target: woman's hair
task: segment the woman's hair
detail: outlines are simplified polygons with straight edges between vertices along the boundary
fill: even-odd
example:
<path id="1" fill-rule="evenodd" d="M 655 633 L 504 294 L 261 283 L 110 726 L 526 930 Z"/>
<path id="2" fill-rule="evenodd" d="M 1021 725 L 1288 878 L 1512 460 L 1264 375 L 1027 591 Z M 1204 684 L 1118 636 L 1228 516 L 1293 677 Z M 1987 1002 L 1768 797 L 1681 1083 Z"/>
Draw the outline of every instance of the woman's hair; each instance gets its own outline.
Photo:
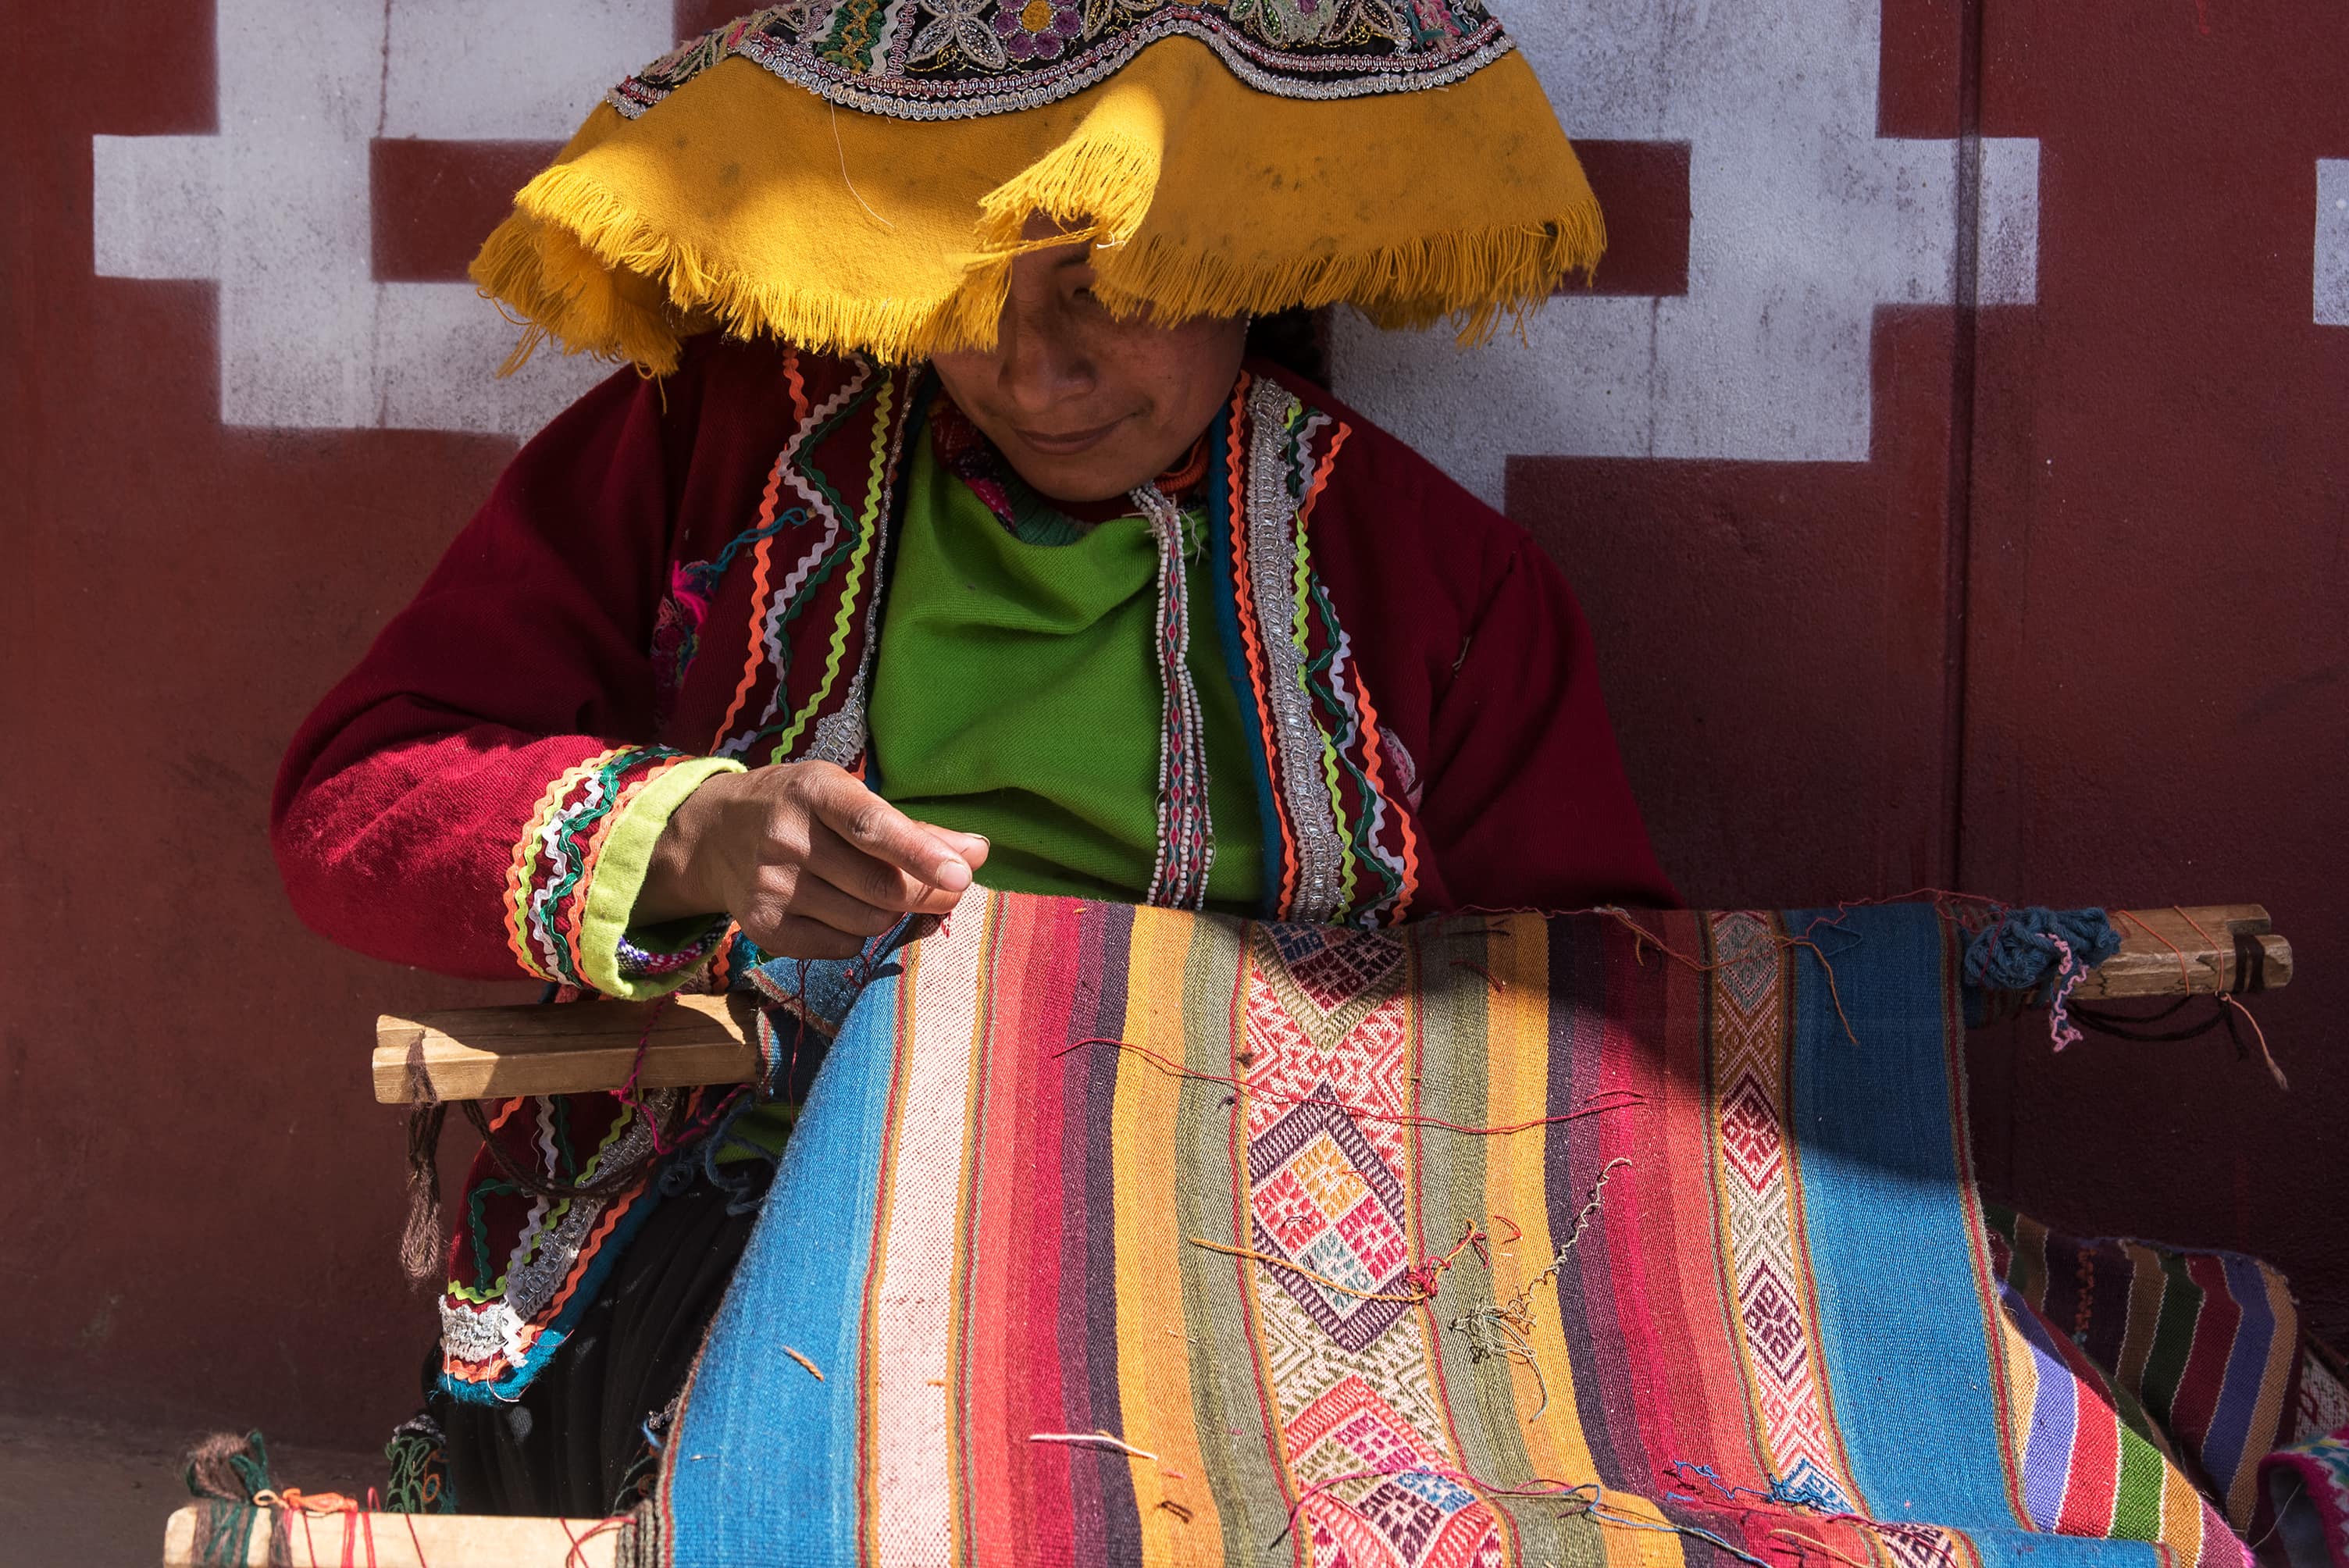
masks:
<path id="1" fill-rule="evenodd" d="M 1264 358 L 1319 386 L 1328 383 L 1326 314 L 1299 308 L 1253 317 L 1247 335 L 1247 353 L 1252 357 Z"/>

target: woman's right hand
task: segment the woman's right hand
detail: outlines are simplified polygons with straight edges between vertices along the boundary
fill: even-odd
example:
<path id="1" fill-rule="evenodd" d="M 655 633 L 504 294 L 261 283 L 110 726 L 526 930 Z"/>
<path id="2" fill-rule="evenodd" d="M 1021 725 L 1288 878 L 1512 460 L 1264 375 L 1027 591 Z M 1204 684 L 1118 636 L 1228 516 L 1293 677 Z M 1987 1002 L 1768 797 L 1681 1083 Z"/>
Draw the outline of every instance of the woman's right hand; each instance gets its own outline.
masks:
<path id="1" fill-rule="evenodd" d="M 632 920 L 640 926 L 695 914 L 729 913 L 750 940 L 769 954 L 806 959 L 846 959 L 909 913 L 941 916 L 952 911 L 988 853 L 988 840 L 916 821 L 898 811 L 852 775 L 831 763 L 805 760 L 713 777 L 697 788 L 676 810 L 655 849 Z"/>

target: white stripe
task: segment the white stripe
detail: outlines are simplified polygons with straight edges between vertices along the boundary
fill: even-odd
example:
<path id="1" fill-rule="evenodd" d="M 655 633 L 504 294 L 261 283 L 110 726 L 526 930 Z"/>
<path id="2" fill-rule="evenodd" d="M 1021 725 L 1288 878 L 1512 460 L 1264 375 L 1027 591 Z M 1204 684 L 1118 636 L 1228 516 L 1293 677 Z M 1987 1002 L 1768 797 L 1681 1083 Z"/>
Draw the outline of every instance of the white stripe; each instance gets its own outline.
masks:
<path id="1" fill-rule="evenodd" d="M 968 899 L 946 932 L 922 943 L 907 982 L 913 987 L 911 1037 L 903 1041 L 902 1096 L 890 1157 L 893 1179 L 874 1302 L 872 1420 L 874 1491 L 887 1504 L 877 1523 L 877 1562 L 882 1567 L 934 1568 L 951 1560 L 955 1493 L 948 1464 L 949 1409 L 955 1389 L 948 1352 L 971 1083 L 978 1055 L 978 970 L 992 913 L 992 900 Z"/>

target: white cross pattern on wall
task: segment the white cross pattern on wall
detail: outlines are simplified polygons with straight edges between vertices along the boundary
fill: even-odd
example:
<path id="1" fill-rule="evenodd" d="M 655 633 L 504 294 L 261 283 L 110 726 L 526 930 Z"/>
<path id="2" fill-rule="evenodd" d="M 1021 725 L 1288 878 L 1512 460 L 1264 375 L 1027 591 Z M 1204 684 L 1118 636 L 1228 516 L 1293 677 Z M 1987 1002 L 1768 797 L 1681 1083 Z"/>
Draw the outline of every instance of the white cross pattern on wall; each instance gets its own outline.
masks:
<path id="1" fill-rule="evenodd" d="M 1338 390 L 1498 506 L 1509 455 L 1865 462 L 1871 448 L 1870 329 L 1878 304 L 1951 304 L 1957 277 L 1961 145 L 1954 140 L 1878 138 L 1881 0 L 1578 0 L 1512 6 L 1506 16 L 1571 136 L 1690 142 L 1688 282 L 1683 298 L 1561 297 L 1535 316 L 1525 344 L 1505 335 L 1483 350 L 1458 352 L 1442 331 L 1419 338 L 1382 335 L 1347 318 L 1337 333 Z M 2028 304 L 2037 296 L 2039 142 L 2034 139 L 1983 139 L 1981 145 L 1976 302 Z"/>
<path id="2" fill-rule="evenodd" d="M 372 279 L 369 142 L 383 138 L 563 141 L 604 88 L 671 46 L 671 0 L 215 0 L 219 134 L 93 138 L 95 271 L 103 277 L 218 280 L 221 417 L 224 425 L 320 428 L 398 428 L 530 434 L 611 368 L 596 360 L 543 352 L 517 377 L 500 382 L 493 375 L 520 334 L 468 284 L 383 283 Z"/>

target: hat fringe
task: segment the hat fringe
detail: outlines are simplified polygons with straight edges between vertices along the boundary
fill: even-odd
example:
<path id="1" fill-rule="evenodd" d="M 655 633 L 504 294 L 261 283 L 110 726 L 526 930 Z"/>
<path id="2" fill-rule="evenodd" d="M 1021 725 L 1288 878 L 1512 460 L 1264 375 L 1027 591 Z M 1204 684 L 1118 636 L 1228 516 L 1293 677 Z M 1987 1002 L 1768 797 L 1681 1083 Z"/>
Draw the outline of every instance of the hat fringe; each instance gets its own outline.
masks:
<path id="1" fill-rule="evenodd" d="M 1040 211 L 1097 241 L 1098 293 L 1116 314 L 1151 310 L 1162 320 L 1254 315 L 1352 302 L 1381 327 L 1423 329 L 1454 320 L 1462 343 L 1478 342 L 1541 304 L 1562 275 L 1590 273 L 1605 245 L 1604 222 L 1594 201 L 1549 222 L 1424 237 L 1410 242 L 1253 268 L 1162 236 L 1131 239 L 1147 215 L 1156 169 L 1139 150 L 1112 140 L 1072 143 L 988 197 L 979 241 L 987 252 L 947 299 L 854 299 L 831 291 L 783 287 L 719 264 L 654 227 L 577 169 L 559 164 L 533 180 L 474 263 L 471 276 L 484 294 L 505 303 L 527 325 L 500 375 L 512 375 L 551 337 L 565 355 L 588 353 L 664 376 L 677 368 L 683 337 L 713 325 L 740 338 L 770 335 L 817 351 L 863 352 L 894 364 L 994 343 L 1009 261 L 1029 245 L 1019 235 L 1028 213 Z"/>
<path id="2" fill-rule="evenodd" d="M 975 270 L 968 284 L 943 300 L 854 299 L 828 290 L 785 287 L 711 261 L 693 246 L 666 234 L 574 166 L 555 165 L 534 178 L 516 197 L 516 211 L 493 232 L 469 272 L 482 294 L 502 302 L 530 325 L 499 374 L 512 375 L 551 336 L 565 352 L 631 362 L 649 375 L 667 375 L 678 366 L 683 336 L 714 326 L 740 338 L 769 335 L 821 352 L 865 352 L 891 364 L 910 361 L 944 348 L 991 345 L 1003 291 L 1000 265 Z"/>
<path id="3" fill-rule="evenodd" d="M 1423 328 L 1454 319 L 1464 344 L 1486 340 L 1505 317 L 1519 320 L 1550 295 L 1559 279 L 1577 272 L 1589 277 L 1607 244 L 1603 218 L 1595 197 L 1546 223 L 1437 234 L 1350 253 L 1301 257 L 1268 267 L 1236 266 L 1219 251 L 1182 245 L 1163 235 L 1134 241 L 1147 222 L 1164 165 L 1161 140 L 1097 112 L 1075 137 L 983 199 L 979 239 L 992 254 L 1008 258 L 1037 244 L 1021 237 L 1030 214 L 1045 213 L 1071 235 L 1095 241 L 1096 293 L 1118 315 L 1149 308 L 1164 319 L 1254 315 L 1352 302 L 1381 326 Z"/>
<path id="4" fill-rule="evenodd" d="M 1574 273 L 1589 273 L 1605 245 L 1603 223 L 1595 204 L 1549 223 L 1438 235 L 1347 254 L 1299 259 L 1271 267 L 1237 267 L 1224 255 L 1155 240 L 1100 258 L 1096 290 L 1114 313 L 1150 308 L 1164 319 L 1259 315 L 1292 308 L 1318 309 L 1350 302 L 1381 328 L 1425 329 L 1447 321 L 1455 323 L 1462 344 L 1485 342 L 1505 320 L 1519 322 L 1550 296 L 1558 279 Z"/>

